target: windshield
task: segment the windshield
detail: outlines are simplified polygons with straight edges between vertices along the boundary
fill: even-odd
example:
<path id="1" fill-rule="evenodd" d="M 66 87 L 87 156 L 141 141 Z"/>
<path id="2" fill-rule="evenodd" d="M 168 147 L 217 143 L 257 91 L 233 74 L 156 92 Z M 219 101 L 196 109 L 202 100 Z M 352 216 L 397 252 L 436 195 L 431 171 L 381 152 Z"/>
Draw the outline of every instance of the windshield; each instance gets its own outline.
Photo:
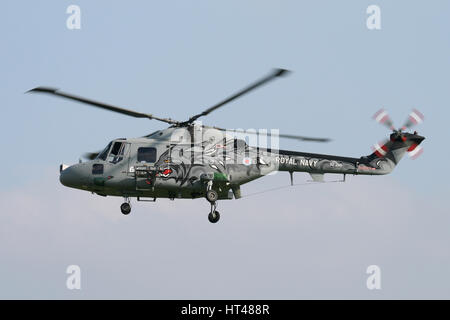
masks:
<path id="1" fill-rule="evenodd" d="M 97 159 L 106 160 L 107 155 L 110 148 L 112 144 L 112 142 L 110 142 L 105 148 L 103 151 L 98 154 Z"/>
<path id="2" fill-rule="evenodd" d="M 118 141 L 112 141 L 107 145 L 103 151 L 99 153 L 96 159 L 99 159 L 113 163 L 117 163 L 119 162 L 123 159 L 126 154 L 128 150 L 129 143 Z"/>

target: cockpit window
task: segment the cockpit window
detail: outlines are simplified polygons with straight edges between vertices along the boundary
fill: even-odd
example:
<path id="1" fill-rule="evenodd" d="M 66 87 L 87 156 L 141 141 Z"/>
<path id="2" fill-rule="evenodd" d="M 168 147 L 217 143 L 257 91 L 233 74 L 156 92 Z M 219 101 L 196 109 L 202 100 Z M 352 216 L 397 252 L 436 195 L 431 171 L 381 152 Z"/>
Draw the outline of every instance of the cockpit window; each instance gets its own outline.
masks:
<path id="1" fill-rule="evenodd" d="M 119 153 L 119 151 L 122 145 L 123 144 L 119 142 L 115 142 L 111 151 L 111 154 L 114 155 L 118 155 Z"/>
<path id="2" fill-rule="evenodd" d="M 97 159 L 106 160 L 106 158 L 108 154 L 110 148 L 112 144 L 112 142 L 110 142 L 104 150 L 100 153 L 99 154 L 97 157 Z"/>
<path id="3" fill-rule="evenodd" d="M 123 160 L 126 150 L 128 144 L 124 142 L 120 142 L 116 141 L 113 145 L 110 152 L 108 157 L 108 161 L 112 163 L 117 163 Z"/>

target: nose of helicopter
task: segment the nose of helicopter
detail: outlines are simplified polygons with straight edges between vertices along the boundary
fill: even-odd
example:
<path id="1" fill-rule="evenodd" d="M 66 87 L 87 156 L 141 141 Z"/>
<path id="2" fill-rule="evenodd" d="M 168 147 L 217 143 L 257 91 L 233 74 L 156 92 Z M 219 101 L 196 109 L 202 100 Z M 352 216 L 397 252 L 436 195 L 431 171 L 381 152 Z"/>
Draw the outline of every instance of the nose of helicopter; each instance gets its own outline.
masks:
<path id="1" fill-rule="evenodd" d="M 80 164 L 76 164 L 66 168 L 62 165 L 60 169 L 60 181 L 63 185 L 68 187 L 77 188 L 81 187 L 85 179 L 85 172 L 84 168 L 85 167 Z"/>

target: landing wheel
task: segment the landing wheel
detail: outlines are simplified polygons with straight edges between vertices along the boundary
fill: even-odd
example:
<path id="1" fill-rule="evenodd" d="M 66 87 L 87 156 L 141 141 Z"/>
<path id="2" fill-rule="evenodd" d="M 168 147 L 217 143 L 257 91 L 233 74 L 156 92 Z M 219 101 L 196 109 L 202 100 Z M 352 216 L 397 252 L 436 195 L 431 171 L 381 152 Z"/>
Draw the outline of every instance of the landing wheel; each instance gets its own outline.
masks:
<path id="1" fill-rule="evenodd" d="M 131 212 L 131 206 L 128 202 L 124 202 L 126 203 L 123 203 L 120 207 L 122 214 L 127 215 Z"/>
<path id="2" fill-rule="evenodd" d="M 218 198 L 218 192 L 212 189 L 206 192 L 206 198 L 210 203 L 214 203 L 216 202 Z"/>
<path id="3" fill-rule="evenodd" d="M 217 211 L 212 212 L 214 213 L 210 213 L 209 212 L 208 219 L 211 223 L 215 223 L 219 221 L 220 217 L 220 213 Z"/>

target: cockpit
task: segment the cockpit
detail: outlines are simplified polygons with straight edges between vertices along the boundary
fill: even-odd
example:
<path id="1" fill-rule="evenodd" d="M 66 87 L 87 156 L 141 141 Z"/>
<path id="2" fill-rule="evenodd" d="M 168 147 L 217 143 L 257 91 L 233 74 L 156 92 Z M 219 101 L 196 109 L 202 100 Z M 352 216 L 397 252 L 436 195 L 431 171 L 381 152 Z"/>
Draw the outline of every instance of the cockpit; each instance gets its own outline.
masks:
<path id="1" fill-rule="evenodd" d="M 127 143 L 123 141 L 112 141 L 107 145 L 103 151 L 99 153 L 96 159 L 100 159 L 114 164 L 119 162 L 123 160 L 127 153 L 129 148 L 129 143 Z"/>

